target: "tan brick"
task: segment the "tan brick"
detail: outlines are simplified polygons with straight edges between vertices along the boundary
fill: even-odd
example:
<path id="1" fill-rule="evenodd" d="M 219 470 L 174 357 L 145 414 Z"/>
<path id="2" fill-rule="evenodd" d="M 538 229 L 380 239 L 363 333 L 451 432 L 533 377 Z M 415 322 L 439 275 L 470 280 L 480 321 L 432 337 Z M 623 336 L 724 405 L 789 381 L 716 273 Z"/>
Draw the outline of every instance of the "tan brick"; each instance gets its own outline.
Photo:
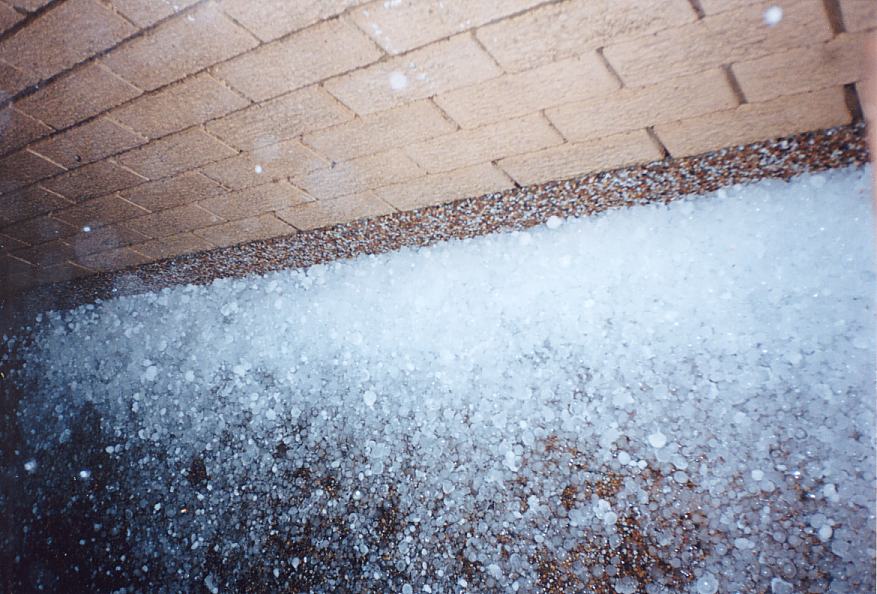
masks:
<path id="1" fill-rule="evenodd" d="M 276 212 L 277 216 L 300 230 L 307 230 L 321 228 L 365 218 L 369 218 L 394 212 L 394 208 L 376 197 L 371 191 L 342 197 L 330 200 L 324 200 L 311 202 Z"/>
<path id="2" fill-rule="evenodd" d="M 783 5 L 784 17 L 776 27 L 768 27 L 763 22 L 763 10 L 772 3 L 761 2 L 755 5 L 706 17 L 699 21 L 645 38 L 608 45 L 605 49 L 605 56 L 627 85 L 639 86 L 716 67 L 725 64 L 754 59 L 769 54 L 815 42 L 829 40 L 833 35 L 821 0 L 791 0 Z"/>
<path id="3" fill-rule="evenodd" d="M 424 142 L 405 147 L 404 151 L 429 173 L 448 171 L 471 165 L 493 161 L 515 154 L 530 152 L 563 143 L 564 139 L 549 125 L 546 119 L 539 114 L 534 114 L 523 118 L 508 120 L 474 129 L 462 130 Z"/>
<path id="4" fill-rule="evenodd" d="M 23 71 L 0 59 L 0 98 L 4 99 L 12 96 L 18 93 L 27 87 L 39 81 L 39 76 L 35 74 Z"/>
<path id="5" fill-rule="evenodd" d="M 303 174 L 328 165 L 326 161 L 296 140 L 289 140 L 277 144 L 265 146 L 207 166 L 201 169 L 202 173 L 230 188 L 240 189 L 263 184 L 275 180 Z"/>
<path id="6" fill-rule="evenodd" d="M 566 179 L 594 172 L 608 170 L 638 163 L 654 161 L 662 158 L 662 152 L 645 131 L 640 130 L 615 135 L 588 142 L 567 144 L 532 153 L 510 157 L 499 162 L 499 166 L 521 185 L 528 185 L 550 181 Z"/>
<path id="7" fill-rule="evenodd" d="M 180 15 L 161 24 L 154 30 L 110 52 L 103 62 L 116 73 L 142 89 L 152 90 L 255 47 L 256 42 L 251 35 L 235 24 L 220 12 L 213 3 L 209 2 L 184 15 Z"/>
<path id="8" fill-rule="evenodd" d="M 353 17 L 358 26 L 366 32 L 390 54 L 399 54 L 449 36 L 537 5 L 545 0 L 483 0 L 476 2 L 469 0 L 444 0 L 438 3 L 428 0 L 407 0 L 389 3 L 384 0 L 375 0 L 353 12 Z"/>
<path id="9" fill-rule="evenodd" d="M 93 270 L 100 271 L 114 271 L 136 266 L 146 263 L 150 260 L 141 254 L 127 247 L 123 247 L 86 255 L 81 255 L 77 258 L 76 262 Z"/>
<path id="10" fill-rule="evenodd" d="M 274 144 L 310 131 L 341 123 L 353 118 L 353 114 L 346 109 L 320 87 L 310 87 L 286 95 L 261 105 L 254 105 L 244 110 L 207 124 L 208 130 L 225 141 L 243 150 L 250 150 L 263 146 Z"/>
<path id="11" fill-rule="evenodd" d="M 140 233 L 120 225 L 108 225 L 91 231 L 87 233 L 81 231 L 74 235 L 65 239 L 66 243 L 70 244 L 78 255 L 91 254 L 146 241 L 147 237 Z"/>
<path id="12" fill-rule="evenodd" d="M 813 92 L 783 97 L 762 103 L 744 104 L 734 110 L 719 112 L 691 119 L 655 127 L 655 132 L 674 157 L 699 154 L 713 150 L 804 131 L 820 129 L 849 123 L 851 119 L 842 88 L 838 87 Z"/>
<path id="13" fill-rule="evenodd" d="M 60 240 L 55 240 L 27 248 L 16 250 L 13 255 L 34 265 L 43 267 L 55 265 L 75 257 L 76 252 L 71 246 Z"/>
<path id="14" fill-rule="evenodd" d="M 317 199 L 327 200 L 349 194 L 359 193 L 382 186 L 400 182 L 422 175 L 421 169 L 397 148 L 387 152 L 343 162 L 333 167 L 316 170 L 308 174 L 293 178 L 291 181 Z"/>
<path id="15" fill-rule="evenodd" d="M 34 93 L 16 102 L 16 107 L 58 129 L 65 128 L 104 111 L 140 95 L 141 91 L 113 73 L 109 69 L 97 62 L 92 62 L 42 87 Z"/>
<path id="16" fill-rule="evenodd" d="M 514 182 L 494 165 L 485 163 L 449 172 L 429 175 L 406 182 L 388 186 L 375 190 L 376 197 L 401 210 L 409 210 L 456 200 L 505 190 L 514 186 Z"/>
<path id="17" fill-rule="evenodd" d="M 48 177 L 65 169 L 28 150 L 24 149 L 0 159 L 0 193 L 5 193 Z"/>
<path id="18" fill-rule="evenodd" d="M 431 101 L 426 100 L 408 104 L 389 110 L 368 115 L 337 126 L 305 135 L 303 141 L 334 161 L 346 160 L 391 149 L 407 144 L 424 140 L 453 131 L 456 127 L 447 120 Z"/>
<path id="19" fill-rule="evenodd" d="M 270 41 L 341 13 L 350 7 L 359 4 L 365 0 L 297 0 L 293 2 L 286 0 L 260 0 L 256 2 L 249 0 L 222 0 L 221 7 L 224 11 L 263 41 Z"/>
<path id="20" fill-rule="evenodd" d="M 127 227 L 142 234 L 147 237 L 156 239 L 212 225 L 223 222 L 223 219 L 194 204 L 189 204 L 182 206 L 165 210 L 131 220 L 125 223 Z"/>
<path id="21" fill-rule="evenodd" d="M 28 12 L 33 12 L 37 10 L 43 6 L 53 1 L 54 0 L 9 0 L 10 4 L 18 8 L 20 8 Z"/>
<path id="22" fill-rule="evenodd" d="M 18 249 L 23 249 L 28 247 L 27 243 L 4 234 L 0 234 L 0 253 L 6 253 Z"/>
<path id="23" fill-rule="evenodd" d="M 578 142 L 599 138 L 622 132 L 640 129 L 660 123 L 665 123 L 734 107 L 739 103 L 723 71 L 715 69 L 696 74 L 660 82 L 655 85 L 636 88 L 624 88 L 607 97 L 566 104 L 546 111 L 546 115 L 568 140 Z"/>
<path id="24" fill-rule="evenodd" d="M 121 192 L 122 197 L 131 202 L 151 211 L 157 211 L 193 203 L 222 194 L 226 192 L 218 183 L 197 172 L 186 172 L 179 175 L 161 180 L 140 185 Z"/>
<path id="25" fill-rule="evenodd" d="M 111 112 L 109 116 L 148 137 L 155 139 L 233 112 L 248 106 L 250 102 L 243 98 L 209 75 L 204 73 L 140 98 Z"/>
<path id="26" fill-rule="evenodd" d="M 38 268 L 35 272 L 35 277 L 38 284 L 45 284 L 68 281 L 92 274 L 92 271 L 80 265 L 69 262 L 59 264 L 43 268 Z"/>
<path id="27" fill-rule="evenodd" d="M 284 209 L 304 203 L 312 200 L 308 195 L 285 181 L 280 181 L 250 188 L 209 199 L 198 203 L 201 207 L 227 220 L 235 220 Z"/>
<path id="28" fill-rule="evenodd" d="M 13 107 L 8 106 L 0 109 L 0 154 L 7 153 L 24 146 L 34 140 L 50 134 L 53 130 L 48 126 Z"/>
<path id="29" fill-rule="evenodd" d="M 0 2 L 0 33 L 12 27 L 25 17 L 19 13 L 10 6 L 10 5 Z"/>
<path id="30" fill-rule="evenodd" d="M 237 152 L 216 139 L 199 128 L 191 129 L 155 140 L 139 148 L 119 156 L 119 162 L 146 177 L 153 179 L 162 178 L 234 155 Z"/>
<path id="31" fill-rule="evenodd" d="M 495 77 L 501 72 L 492 60 L 468 34 L 462 34 L 452 38 L 328 81 L 324 85 L 327 90 L 359 114 L 363 115 L 388 109 L 398 105 L 483 81 Z"/>
<path id="32" fill-rule="evenodd" d="M 70 202 L 54 193 L 45 190 L 37 186 L 31 186 L 0 196 L 0 221 L 11 222 L 30 218 L 70 206 Z"/>
<path id="33" fill-rule="evenodd" d="M 115 194 L 111 194 L 90 200 L 81 203 L 55 212 L 53 217 L 80 228 L 87 227 L 95 229 L 101 226 L 129 219 L 148 214 L 148 211 L 127 201 Z"/>
<path id="34" fill-rule="evenodd" d="M 138 26 L 142 28 L 148 27 L 160 20 L 170 16 L 196 3 L 199 0 L 111 0 L 112 5 L 122 14 Z"/>
<path id="35" fill-rule="evenodd" d="M 43 185 L 50 190 L 59 194 L 75 202 L 81 202 L 89 198 L 100 196 L 135 186 L 144 182 L 145 178 L 129 170 L 110 160 L 103 160 L 85 166 L 45 181 Z"/>
<path id="36" fill-rule="evenodd" d="M 33 245 L 55 239 L 67 237 L 75 233 L 77 229 L 74 227 L 56 219 L 52 218 L 48 215 L 43 215 L 24 221 L 17 222 L 3 229 L 3 233 L 17 239 L 24 241 Z"/>
<path id="37" fill-rule="evenodd" d="M 214 247 L 205 240 L 189 232 L 143 243 L 132 246 L 132 249 L 142 254 L 151 260 L 157 260 L 171 258 L 180 255 L 196 252 L 209 250 Z"/>
<path id="38" fill-rule="evenodd" d="M 477 33 L 478 38 L 507 72 L 517 72 L 555 61 L 591 52 L 610 41 L 635 37 L 678 26 L 695 20 L 696 15 L 687 0 L 663 0 L 656 2 L 637 0 L 575 0 L 551 4 L 479 29 Z"/>
<path id="39" fill-rule="evenodd" d="M 41 15 L 11 37 L 0 42 L 0 58 L 25 71 L 33 72 L 47 78 L 99 52 L 115 45 L 136 31 L 134 27 L 96 0 L 66 0 Z"/>
<path id="40" fill-rule="evenodd" d="M 851 32 L 859 32 L 877 28 L 877 3 L 872 0 L 840 0 L 840 7 L 845 30 Z"/>
<path id="41" fill-rule="evenodd" d="M 759 0 L 699 0 L 701 8 L 706 15 L 711 15 L 732 10 L 736 10 L 759 2 Z"/>
<path id="42" fill-rule="evenodd" d="M 99 117 L 84 124 L 67 130 L 33 145 L 32 150 L 67 168 L 72 169 L 139 146 L 146 142 L 145 138 L 105 117 Z"/>
<path id="43" fill-rule="evenodd" d="M 855 82 L 862 79 L 865 72 L 864 53 L 865 34 L 842 34 L 833 40 L 826 43 L 791 50 L 751 61 L 734 64 L 732 69 L 748 102 L 760 102 L 787 95 Z"/>
<path id="44" fill-rule="evenodd" d="M 252 99 L 258 101 L 263 101 L 289 91 L 294 90 L 373 62 L 383 55 L 370 39 L 358 29 L 343 19 L 334 19 L 299 32 L 287 38 L 268 44 L 216 67 L 215 74 Z"/>
<path id="45" fill-rule="evenodd" d="M 507 75 L 476 85 L 439 95 L 435 99 L 439 106 L 464 128 L 476 127 L 510 118 L 526 115 L 553 106 L 607 94 L 617 89 L 619 85 L 596 54 L 592 53 L 587 55 L 541 66 L 535 69 L 517 74 Z"/>
<path id="46" fill-rule="evenodd" d="M 205 239 L 212 244 L 219 247 L 233 245 L 245 242 L 265 239 L 294 233 L 296 230 L 279 219 L 273 214 L 265 214 L 255 217 L 234 221 L 220 225 L 196 230 L 195 234 Z"/>
<path id="47" fill-rule="evenodd" d="M 31 272 L 34 270 L 34 266 L 30 263 L 17 258 L 17 257 L 9 255 L 2 255 L 0 258 L 0 279 L 7 276 L 15 274 L 26 274 Z"/>

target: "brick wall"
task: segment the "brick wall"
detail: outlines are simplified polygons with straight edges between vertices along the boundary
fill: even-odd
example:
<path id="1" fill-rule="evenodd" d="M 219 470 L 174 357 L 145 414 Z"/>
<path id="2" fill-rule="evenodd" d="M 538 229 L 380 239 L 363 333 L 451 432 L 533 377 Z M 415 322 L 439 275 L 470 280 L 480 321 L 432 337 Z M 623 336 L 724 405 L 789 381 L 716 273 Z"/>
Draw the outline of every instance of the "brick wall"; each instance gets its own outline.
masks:
<path id="1" fill-rule="evenodd" d="M 866 34 L 877 27 L 877 1 L 865 0 L 373 0 L 0 0 L 0 285 L 7 291 L 177 255 L 465 197 L 673 156 L 685 156 L 765 138 L 846 123 L 857 116 L 856 84 L 862 77 L 861 45 Z M 765 9 L 780 5 L 784 16 L 774 27 L 765 24 Z"/>

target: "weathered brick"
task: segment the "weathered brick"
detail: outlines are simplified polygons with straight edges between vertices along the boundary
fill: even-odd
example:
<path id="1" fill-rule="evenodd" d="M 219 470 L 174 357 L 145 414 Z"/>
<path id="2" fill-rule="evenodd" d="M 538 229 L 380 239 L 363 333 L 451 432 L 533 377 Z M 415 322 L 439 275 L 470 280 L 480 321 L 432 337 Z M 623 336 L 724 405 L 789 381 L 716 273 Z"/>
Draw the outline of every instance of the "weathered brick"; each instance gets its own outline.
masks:
<path id="1" fill-rule="evenodd" d="M 34 271 L 28 273 L 22 273 L 12 274 L 4 276 L 3 281 L 0 285 L 0 295 L 12 296 L 20 293 L 38 284 L 36 278 Z"/>
<path id="2" fill-rule="evenodd" d="M 25 149 L 0 159 L 0 193 L 5 193 L 48 177 L 64 170 L 61 166 L 53 163 L 43 157 Z"/>
<path id="3" fill-rule="evenodd" d="M 826 43 L 791 50 L 751 61 L 734 64 L 732 69 L 748 102 L 760 102 L 787 95 L 855 82 L 862 79 L 865 72 L 864 53 L 865 34 L 842 34 L 833 40 Z"/>
<path id="4" fill-rule="evenodd" d="M 345 196 L 331 200 L 314 201 L 276 212 L 277 216 L 300 230 L 307 230 L 326 227 L 337 224 L 392 213 L 395 209 L 375 196 L 372 192 L 367 192 Z"/>
<path id="5" fill-rule="evenodd" d="M 151 260 L 157 260 L 169 258 L 184 254 L 212 249 L 213 247 L 209 242 L 189 232 L 158 239 L 132 246 L 132 249 L 142 254 Z"/>
<path id="6" fill-rule="evenodd" d="M 208 131 L 241 150 L 250 150 L 263 146 L 274 144 L 310 131 L 341 123 L 354 117 L 352 113 L 343 107 L 320 87 L 310 87 L 286 95 L 261 105 L 256 105 L 207 124 Z"/>
<path id="7" fill-rule="evenodd" d="M 343 162 L 332 167 L 319 169 L 307 174 L 293 178 L 291 181 L 317 199 L 327 200 L 349 194 L 359 193 L 382 186 L 401 182 L 424 174 L 414 162 L 397 148 L 387 152 Z"/>
<path id="8" fill-rule="evenodd" d="M 346 160 L 391 149 L 407 144 L 424 140 L 453 131 L 456 127 L 446 119 L 430 100 L 426 100 L 408 104 L 389 110 L 368 115 L 334 127 L 307 134 L 303 139 L 305 143 L 313 147 L 322 154 L 336 161 Z"/>
<path id="9" fill-rule="evenodd" d="M 358 26 L 366 32 L 390 54 L 399 54 L 449 36 L 537 5 L 545 0 L 483 0 L 476 2 L 469 0 L 446 0 L 436 3 L 431 0 L 407 0 L 389 3 L 384 0 L 376 0 L 353 11 L 353 17 Z"/>
<path id="10" fill-rule="evenodd" d="M 15 274 L 26 274 L 30 272 L 34 269 L 34 265 L 29 262 L 20 259 L 12 255 L 0 255 L 0 279 Z"/>
<path id="11" fill-rule="evenodd" d="M 515 154 L 530 152 L 563 143 L 564 139 L 550 126 L 545 118 L 539 114 L 532 115 L 488 125 L 479 128 L 462 130 L 424 142 L 405 147 L 404 151 L 429 173 L 436 173 L 500 159 Z"/>
<path id="12" fill-rule="evenodd" d="M 505 190 L 514 186 L 514 182 L 494 165 L 486 163 L 455 170 L 450 172 L 429 175 L 406 182 L 388 186 L 375 190 L 375 194 L 384 201 L 401 210 L 409 210 L 456 200 Z"/>
<path id="13" fill-rule="evenodd" d="M 48 126 L 13 107 L 8 106 L 0 109 L 0 154 L 7 153 L 24 146 L 34 140 L 50 134 L 53 130 Z"/>
<path id="14" fill-rule="evenodd" d="M 262 101 L 348 71 L 375 61 L 383 55 L 371 40 L 362 32 L 344 19 L 334 19 L 299 32 L 287 38 L 268 44 L 216 67 L 215 74 L 252 99 Z"/>
<path id="15" fill-rule="evenodd" d="M 140 265 L 150 261 L 147 257 L 127 247 L 121 247 L 91 254 L 85 254 L 78 256 L 76 262 L 93 270 L 98 271 L 113 271 Z"/>
<path id="16" fill-rule="evenodd" d="M 43 267 L 55 265 L 75 257 L 75 250 L 69 245 L 61 240 L 55 240 L 30 247 L 16 250 L 13 255 L 34 265 Z"/>
<path id="17" fill-rule="evenodd" d="M 250 102 L 231 90 L 208 74 L 202 73 L 179 83 L 162 89 L 152 94 L 146 95 L 111 112 L 109 116 L 148 137 L 154 139 L 167 135 L 247 107 Z"/>
<path id="18" fill-rule="evenodd" d="M 506 71 L 515 72 L 529 69 L 540 65 L 593 51 L 610 41 L 641 36 L 694 21 L 696 16 L 688 0 L 662 0 L 658 2 L 645 2 L 641 0 L 575 0 L 551 4 L 479 29 L 477 33 L 478 38 Z"/>
<path id="19" fill-rule="evenodd" d="M 220 3 L 222 9 L 263 41 L 270 41 L 299 30 L 325 19 L 335 16 L 365 0 L 297 0 L 293 3 L 288 0 L 261 0 L 257 3 L 250 0 L 224 0 Z"/>
<path id="20" fill-rule="evenodd" d="M 328 165 L 327 162 L 297 140 L 289 140 L 277 144 L 260 147 L 250 152 L 244 152 L 234 157 L 205 166 L 200 171 L 209 177 L 233 189 L 240 189 L 263 184 L 275 180 L 303 174 Z"/>
<path id="21" fill-rule="evenodd" d="M 68 281 L 92 274 L 92 271 L 79 264 L 71 262 L 64 262 L 56 265 L 43 268 L 36 268 L 35 273 L 37 284 L 45 284 Z"/>
<path id="22" fill-rule="evenodd" d="M 0 33 L 12 27 L 25 17 L 19 13 L 7 4 L 0 2 Z"/>
<path id="23" fill-rule="evenodd" d="M 877 3 L 873 0 L 840 0 L 840 7 L 845 30 L 851 32 L 859 32 L 877 28 Z"/>
<path id="24" fill-rule="evenodd" d="M 702 11 L 707 15 L 711 15 L 741 8 L 754 4 L 761 0 L 699 0 Z"/>
<path id="25" fill-rule="evenodd" d="M 74 202 L 81 202 L 87 199 L 107 194 L 135 186 L 144 182 L 145 178 L 110 160 L 103 160 L 82 167 L 45 181 L 42 185 Z"/>
<path id="26" fill-rule="evenodd" d="M 86 226 L 95 229 L 101 226 L 129 219 L 148 214 L 148 211 L 127 201 L 115 194 L 109 194 L 54 212 L 53 217 L 75 226 L 81 229 Z"/>
<path id="27" fill-rule="evenodd" d="M 227 220 L 235 220 L 284 209 L 313 200 L 308 195 L 285 181 L 270 183 L 215 197 L 199 203 L 201 207 Z"/>
<path id="28" fill-rule="evenodd" d="M 24 221 L 20 221 L 3 229 L 3 233 L 12 237 L 33 245 L 55 239 L 67 237 L 73 234 L 78 230 L 75 227 L 47 215 L 43 215 Z"/>
<path id="29" fill-rule="evenodd" d="M 779 24 L 770 28 L 763 23 L 763 11 L 770 3 L 763 2 L 750 6 L 709 16 L 691 24 L 658 33 L 652 36 L 608 45 L 605 49 L 605 56 L 627 85 L 639 86 L 732 63 L 749 60 L 780 51 L 830 39 L 833 34 L 821 0 L 791 0 L 783 5 L 784 15 Z"/>
<path id="30" fill-rule="evenodd" d="M 472 38 L 470 34 L 462 34 L 448 40 L 435 43 L 426 47 L 328 81 L 324 85 L 326 89 L 345 104 L 361 115 L 388 109 L 401 104 L 477 83 L 496 76 L 501 72 L 494 62 Z"/>
<path id="31" fill-rule="evenodd" d="M 130 82 L 145 90 L 152 90 L 243 52 L 254 47 L 257 43 L 253 37 L 220 12 L 213 3 L 208 2 L 185 15 L 179 15 L 161 24 L 154 30 L 110 52 L 104 59 L 104 63 L 115 72 Z"/>
<path id="32" fill-rule="evenodd" d="M 673 156 L 678 157 L 699 154 L 712 150 L 790 134 L 803 131 L 820 129 L 850 123 L 851 117 L 846 105 L 843 88 L 837 87 L 814 92 L 782 97 L 766 102 L 740 105 L 737 109 L 714 113 L 691 119 L 655 127 L 655 132 Z"/>
<path id="33" fill-rule="evenodd" d="M 637 163 L 648 162 L 662 158 L 661 150 L 644 130 L 614 135 L 593 141 L 567 144 L 532 153 L 510 157 L 499 162 L 499 166 L 521 185 L 529 185 L 554 180 L 561 180 L 597 171 L 604 171 Z"/>
<path id="34" fill-rule="evenodd" d="M 218 183 L 197 172 L 186 172 L 176 176 L 140 185 L 121 192 L 122 197 L 131 202 L 151 211 L 157 211 L 193 203 L 223 194 L 227 192 Z"/>
<path id="35" fill-rule="evenodd" d="M 506 119 L 526 115 L 553 106 L 606 94 L 615 90 L 620 86 L 595 53 L 546 65 L 522 73 L 507 75 L 472 86 L 438 95 L 435 99 L 439 106 L 464 128 L 476 127 Z"/>
<path id="36" fill-rule="evenodd" d="M 112 5 L 122 14 L 138 26 L 142 28 L 148 27 L 160 20 L 170 16 L 196 3 L 199 0 L 111 0 Z"/>
<path id="37" fill-rule="evenodd" d="M 32 94 L 16 102 L 16 107 L 58 129 L 62 129 L 95 115 L 140 95 L 141 91 L 115 74 L 98 62 L 91 62 L 41 88 Z"/>
<path id="38" fill-rule="evenodd" d="M 223 222 L 223 219 L 194 204 L 188 204 L 178 207 L 172 208 L 134 219 L 126 222 L 127 227 L 150 238 L 160 238 L 185 232 Z"/>
<path id="39" fill-rule="evenodd" d="M 0 98 L 4 99 L 14 95 L 31 85 L 39 81 L 39 76 L 33 73 L 26 72 L 15 67 L 0 59 Z"/>
<path id="40" fill-rule="evenodd" d="M 48 10 L 11 37 L 0 42 L 0 58 L 25 71 L 33 72 L 47 78 L 99 52 L 115 45 L 137 31 L 134 27 L 96 0 L 67 0 Z"/>
<path id="41" fill-rule="evenodd" d="M 65 199 L 36 185 L 34 185 L 0 196 L 0 221 L 11 222 L 30 218 L 67 207 L 72 204 Z"/>
<path id="42" fill-rule="evenodd" d="M 18 249 L 23 249 L 29 247 L 27 243 L 4 234 L 0 234 L 0 253 L 6 253 Z"/>
<path id="43" fill-rule="evenodd" d="M 273 214 L 266 214 L 258 216 L 239 220 L 211 227 L 196 230 L 195 234 L 203 238 L 215 246 L 221 247 L 295 233 L 296 230 L 279 219 Z"/>
<path id="44" fill-rule="evenodd" d="M 650 86 L 634 88 L 624 88 L 607 97 L 566 104 L 546 111 L 546 115 L 567 139 L 574 142 L 579 142 L 687 118 L 734 107 L 739 103 L 723 71 L 715 69 L 696 74 L 660 82 Z"/>
<path id="45" fill-rule="evenodd" d="M 120 225 L 108 225 L 91 231 L 87 233 L 81 231 L 74 235 L 65 239 L 66 243 L 70 244 L 79 255 L 95 253 L 146 241 L 147 237 L 140 233 Z"/>
<path id="46" fill-rule="evenodd" d="M 191 129 L 155 140 L 137 149 L 127 152 L 119 157 L 119 162 L 146 177 L 153 179 L 162 178 L 234 155 L 236 151 L 216 139 L 199 128 Z"/>
<path id="47" fill-rule="evenodd" d="M 43 6 L 53 1 L 54 0 L 9 0 L 10 4 L 18 8 L 20 8 L 28 12 L 33 12 L 37 10 Z"/>
<path id="48" fill-rule="evenodd" d="M 84 124 L 57 134 L 33 145 L 32 150 L 69 169 L 75 168 L 139 146 L 146 142 L 145 138 L 105 117 L 99 117 Z"/>

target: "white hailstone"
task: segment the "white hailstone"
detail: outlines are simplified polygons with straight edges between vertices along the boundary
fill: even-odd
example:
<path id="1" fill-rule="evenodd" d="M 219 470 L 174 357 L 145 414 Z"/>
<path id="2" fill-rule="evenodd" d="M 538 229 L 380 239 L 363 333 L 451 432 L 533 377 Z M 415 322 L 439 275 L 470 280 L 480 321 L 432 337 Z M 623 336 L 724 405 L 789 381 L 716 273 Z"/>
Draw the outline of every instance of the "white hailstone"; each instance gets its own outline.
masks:
<path id="1" fill-rule="evenodd" d="M 840 498 L 839 497 L 836 486 L 831 483 L 824 485 L 822 492 L 824 497 L 830 501 L 834 503 L 838 502 Z"/>
<path id="2" fill-rule="evenodd" d="M 405 89 L 408 85 L 408 80 L 407 76 L 403 73 L 399 71 L 392 71 L 389 76 L 389 80 L 390 86 L 393 90 L 398 91 Z"/>
<path id="3" fill-rule="evenodd" d="M 160 511 L 162 504 L 160 503 L 156 503 L 154 506 L 154 510 L 156 511 Z"/>
<path id="4" fill-rule="evenodd" d="M 547 219 L 545 224 L 547 228 L 552 229 L 557 229 L 562 226 L 563 222 L 564 222 L 562 218 L 557 216 L 552 215 Z"/>
<path id="5" fill-rule="evenodd" d="M 93 229 L 89 226 L 87 225 L 82 227 L 82 232 L 86 233 L 90 233 L 92 230 Z"/>
<path id="6" fill-rule="evenodd" d="M 783 9 L 777 5 L 773 5 L 764 10 L 763 17 L 764 23 L 769 27 L 773 27 L 780 23 L 783 17 Z"/>
<path id="7" fill-rule="evenodd" d="M 81 479 L 88 479 L 90 478 L 92 474 L 91 470 L 87 469 L 81 469 L 78 474 Z"/>
<path id="8" fill-rule="evenodd" d="M 764 477 L 764 472 L 761 470 L 757 469 L 753 469 L 751 472 L 751 478 L 756 481 L 761 481 Z"/>
<path id="9" fill-rule="evenodd" d="M 402 594 L 413 594 L 413 588 L 409 583 L 405 583 L 402 587 Z"/>
<path id="10" fill-rule="evenodd" d="M 275 567 L 276 568 L 273 568 L 272 572 L 275 578 L 279 578 L 280 574 L 281 573 L 279 568 Z"/>
<path id="11" fill-rule="evenodd" d="M 667 438 L 664 434 L 659 431 L 651 434 L 648 437 L 648 441 L 650 445 L 654 448 L 659 449 L 664 447 L 667 443 Z"/>
<path id="12" fill-rule="evenodd" d="M 794 591 L 792 584 L 780 578 L 773 578 L 770 583 L 771 590 L 772 594 L 792 594 Z"/>
<path id="13" fill-rule="evenodd" d="M 143 378 L 147 381 L 151 381 L 155 380 L 158 374 L 158 367 L 154 365 L 149 365 L 151 366 L 147 367 L 143 374 Z"/>
<path id="14" fill-rule="evenodd" d="M 259 174 L 263 173 L 263 169 L 261 165 L 257 164 L 254 169 L 256 174 Z"/>
<path id="15" fill-rule="evenodd" d="M 697 579 L 695 586 L 698 594 L 715 594 L 718 590 L 718 586 L 719 586 L 717 578 L 710 572 L 705 572 L 701 577 Z"/>
<path id="16" fill-rule="evenodd" d="M 363 400 L 367 407 L 372 408 L 376 402 L 377 398 L 377 394 L 371 390 L 366 390 L 363 395 Z"/>
<path id="17" fill-rule="evenodd" d="M 830 524 L 826 523 L 819 528 L 818 532 L 818 536 L 822 542 L 825 542 L 832 538 L 833 533 L 833 529 Z"/>
<path id="18" fill-rule="evenodd" d="M 25 471 L 32 474 L 36 472 L 38 466 L 36 460 L 32 459 L 24 462 L 24 467 Z"/>

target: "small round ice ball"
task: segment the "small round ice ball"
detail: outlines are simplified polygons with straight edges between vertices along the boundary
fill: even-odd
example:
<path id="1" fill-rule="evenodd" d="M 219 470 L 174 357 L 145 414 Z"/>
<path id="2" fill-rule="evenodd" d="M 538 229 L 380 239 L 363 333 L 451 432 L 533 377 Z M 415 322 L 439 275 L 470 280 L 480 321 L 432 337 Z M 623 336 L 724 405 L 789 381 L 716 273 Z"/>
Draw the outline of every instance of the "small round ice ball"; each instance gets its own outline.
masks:
<path id="1" fill-rule="evenodd" d="M 765 10 L 763 14 L 763 20 L 768 27 L 774 27 L 783 19 L 783 9 L 777 5 L 772 5 Z"/>

